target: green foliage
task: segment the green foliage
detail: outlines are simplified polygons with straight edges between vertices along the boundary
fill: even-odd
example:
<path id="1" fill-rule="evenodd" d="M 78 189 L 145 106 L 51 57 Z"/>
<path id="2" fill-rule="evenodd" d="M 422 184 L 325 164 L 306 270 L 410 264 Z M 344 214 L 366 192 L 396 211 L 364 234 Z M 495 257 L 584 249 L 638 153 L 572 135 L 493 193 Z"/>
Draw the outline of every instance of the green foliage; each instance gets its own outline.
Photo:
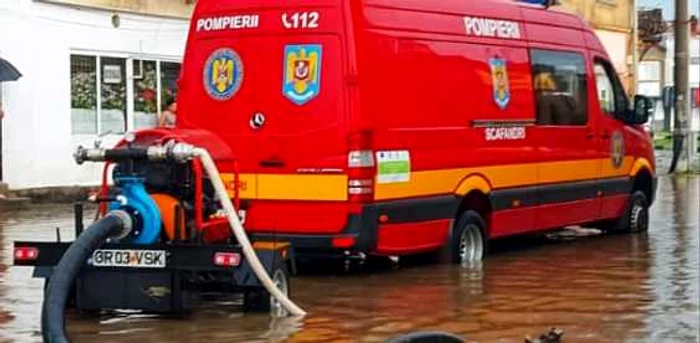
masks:
<path id="1" fill-rule="evenodd" d="M 73 74 L 71 78 L 71 104 L 72 108 L 81 109 L 96 109 L 96 72 L 78 72 Z"/>

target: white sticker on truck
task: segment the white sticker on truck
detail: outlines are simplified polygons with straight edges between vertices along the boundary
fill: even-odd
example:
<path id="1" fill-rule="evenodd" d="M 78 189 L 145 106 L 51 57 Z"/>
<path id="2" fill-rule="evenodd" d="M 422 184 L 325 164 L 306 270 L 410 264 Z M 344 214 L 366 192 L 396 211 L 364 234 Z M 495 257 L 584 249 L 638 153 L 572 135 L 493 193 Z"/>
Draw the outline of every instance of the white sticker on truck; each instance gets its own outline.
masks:
<path id="1" fill-rule="evenodd" d="M 91 259 L 91 264 L 96 267 L 114 267 L 137 268 L 166 268 L 166 251 L 162 250 L 133 250 L 111 249 L 101 249 L 94 252 Z"/>
<path id="2" fill-rule="evenodd" d="M 402 183 L 410 181 L 411 166 L 410 159 L 410 153 L 406 150 L 402 150 L 400 151 L 379 151 L 376 153 L 377 161 L 377 167 L 378 173 L 377 182 L 381 184 L 392 183 Z"/>
<path id="3" fill-rule="evenodd" d="M 291 14 L 283 13 L 281 17 L 282 22 L 283 26 L 287 29 L 315 29 L 319 27 L 319 24 L 318 24 L 320 16 L 318 12 L 298 12 Z"/>
<path id="4" fill-rule="evenodd" d="M 259 25 L 259 15 L 235 15 L 233 16 L 224 16 L 205 18 L 197 19 L 196 32 L 206 31 L 233 30 L 251 28 L 257 28 Z"/>
<path id="5" fill-rule="evenodd" d="M 486 141 L 516 140 L 521 140 L 526 139 L 526 127 L 501 127 L 499 128 L 487 128 L 485 131 L 485 137 Z"/>
<path id="6" fill-rule="evenodd" d="M 464 22 L 465 28 L 468 35 L 480 37 L 490 37 L 506 39 L 521 39 L 521 35 L 520 24 L 517 22 L 506 20 L 498 20 L 476 17 L 465 17 Z"/>

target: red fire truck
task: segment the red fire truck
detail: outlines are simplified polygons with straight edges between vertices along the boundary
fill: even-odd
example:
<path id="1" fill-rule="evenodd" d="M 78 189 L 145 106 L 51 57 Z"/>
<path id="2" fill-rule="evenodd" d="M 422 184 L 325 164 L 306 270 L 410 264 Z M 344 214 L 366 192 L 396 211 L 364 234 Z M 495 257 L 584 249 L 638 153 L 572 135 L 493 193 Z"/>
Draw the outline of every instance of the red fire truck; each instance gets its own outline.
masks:
<path id="1" fill-rule="evenodd" d="M 248 232 L 256 238 L 289 240 L 298 252 L 359 252 L 384 255 L 399 255 L 430 251 L 452 244 L 455 261 L 482 259 L 488 239 L 555 229 L 574 224 L 592 224 L 607 229 L 645 231 L 655 190 L 655 168 L 652 144 L 641 126 L 649 118 L 650 102 L 640 95 L 630 101 L 603 46 L 589 26 L 575 15 L 513 1 L 337 0 L 294 0 L 275 7 L 262 0 L 201 0 L 194 13 L 180 82 L 178 130 L 141 133 L 175 136 L 210 146 L 219 152 L 218 161 L 233 195 L 239 194 Z"/>

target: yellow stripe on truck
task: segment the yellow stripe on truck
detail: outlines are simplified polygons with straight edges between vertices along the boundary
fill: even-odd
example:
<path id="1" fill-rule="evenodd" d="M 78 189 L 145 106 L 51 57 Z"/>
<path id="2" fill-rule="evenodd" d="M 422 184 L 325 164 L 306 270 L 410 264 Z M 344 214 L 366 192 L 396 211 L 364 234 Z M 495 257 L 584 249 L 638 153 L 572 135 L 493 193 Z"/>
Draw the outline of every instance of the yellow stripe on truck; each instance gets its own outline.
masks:
<path id="1" fill-rule="evenodd" d="M 257 191 L 257 179 L 255 174 L 239 174 L 239 181 L 241 186 L 239 188 L 239 197 L 247 199 L 252 199 L 256 197 Z M 234 174 L 228 174 L 222 173 L 221 176 L 222 181 L 224 184 L 230 197 L 233 198 L 235 194 L 234 193 L 235 186 L 234 185 Z"/>
<path id="2" fill-rule="evenodd" d="M 399 183 L 375 184 L 375 200 L 383 200 L 420 197 L 444 194 L 456 194 L 463 195 L 470 190 L 464 181 L 472 178 L 483 179 L 488 183 L 480 184 L 480 188 L 497 189 L 532 186 L 538 184 L 548 184 L 627 176 L 631 173 L 635 162 L 634 157 L 626 156 L 620 168 L 615 168 L 609 159 L 598 159 L 505 165 L 422 171 L 411 172 L 409 182 Z M 240 197 L 246 199 L 320 201 L 346 201 L 348 197 L 347 192 L 348 179 L 346 175 L 280 174 L 240 174 Z M 234 197 L 234 174 L 221 174 L 230 196 Z"/>
<path id="3" fill-rule="evenodd" d="M 327 201 L 347 201 L 347 189 L 348 179 L 346 175 L 310 175 L 288 174 L 240 174 L 239 178 L 241 185 L 239 192 L 240 197 L 246 199 L 277 200 Z M 222 179 L 227 188 L 230 197 L 234 196 L 234 174 L 222 174 Z"/>
<path id="4" fill-rule="evenodd" d="M 343 201 L 347 200 L 347 189 L 348 179 L 346 175 L 292 175 L 270 174 L 258 174 L 258 184 L 257 199 L 292 200 L 325 201 Z"/>
<path id="5" fill-rule="evenodd" d="M 462 195 L 470 190 L 462 188 L 462 181 L 471 176 L 480 176 L 490 183 L 491 189 L 498 189 L 531 186 L 538 184 L 546 184 L 589 180 L 599 178 L 607 178 L 625 176 L 629 174 L 634 161 L 633 157 L 627 156 L 620 167 L 615 169 L 609 159 L 598 159 L 505 165 L 412 172 L 408 183 L 377 184 L 375 190 L 375 200 L 385 200 L 445 194 L 458 194 Z"/>

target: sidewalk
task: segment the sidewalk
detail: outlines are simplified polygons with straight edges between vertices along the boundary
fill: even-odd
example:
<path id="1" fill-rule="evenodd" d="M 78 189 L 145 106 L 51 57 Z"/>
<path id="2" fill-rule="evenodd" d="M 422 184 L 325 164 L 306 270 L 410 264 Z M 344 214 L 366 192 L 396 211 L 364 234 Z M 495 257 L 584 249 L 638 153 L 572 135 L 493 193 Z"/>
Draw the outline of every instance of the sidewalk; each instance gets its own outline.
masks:
<path id="1" fill-rule="evenodd" d="M 657 175 L 667 175 L 672 161 L 672 152 L 669 150 L 656 150 L 655 153 L 656 157 L 657 169 Z M 694 166 L 692 166 L 691 170 L 697 173 L 700 172 L 700 158 L 696 157 L 694 160 Z"/>
<path id="2" fill-rule="evenodd" d="M 21 197 L 15 197 L 10 194 L 7 184 L 3 183 L 0 183 L 0 211 L 11 210 L 15 210 L 27 208 L 31 202 L 31 198 Z"/>

